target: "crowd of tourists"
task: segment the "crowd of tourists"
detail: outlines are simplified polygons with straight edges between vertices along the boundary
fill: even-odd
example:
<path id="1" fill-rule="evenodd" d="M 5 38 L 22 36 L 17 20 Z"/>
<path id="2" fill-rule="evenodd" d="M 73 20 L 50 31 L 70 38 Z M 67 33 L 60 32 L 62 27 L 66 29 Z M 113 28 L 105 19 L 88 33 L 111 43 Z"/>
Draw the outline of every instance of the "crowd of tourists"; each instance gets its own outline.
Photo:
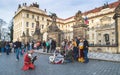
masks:
<path id="1" fill-rule="evenodd" d="M 26 43 L 19 41 L 19 39 L 16 40 L 18 41 L 13 42 L 5 41 L 0 41 L 0 55 L 2 55 L 2 53 L 6 53 L 6 55 L 8 55 L 13 52 L 16 53 L 16 61 L 19 61 L 20 54 L 22 57 L 23 53 L 24 55 L 26 51 L 27 52 L 31 50 L 38 50 L 43 48 L 43 51 L 49 53 L 47 52 L 51 52 L 51 53 L 55 51 L 56 47 L 56 41 L 52 39 L 48 39 L 47 41 L 43 41 L 42 43 L 42 41 L 38 41 L 26 42 Z"/>
<path id="2" fill-rule="evenodd" d="M 79 37 L 77 38 L 71 40 L 73 41 L 68 41 L 67 39 L 63 40 L 63 42 L 61 44 L 61 48 L 59 49 L 60 48 L 57 49 L 56 47 L 56 50 L 53 55 L 54 56 L 50 56 L 49 58 L 49 61 L 50 63 L 59 64 L 66 62 L 71 62 L 78 61 L 84 63 L 88 63 L 89 61 L 87 54 L 88 54 L 88 49 L 89 45 L 87 40 L 86 39 L 82 39 Z"/>
<path id="3" fill-rule="evenodd" d="M 10 55 L 8 54 L 12 52 L 16 53 L 16 61 L 20 61 L 19 60 L 20 55 L 26 54 L 24 56 L 24 63 L 23 70 L 28 70 L 29 68 L 29 67 L 33 69 L 34 69 L 34 64 L 33 66 L 34 61 L 38 58 L 36 57 L 38 56 L 32 57 L 32 54 L 35 52 L 32 50 L 43 50 L 43 52 L 49 53 L 53 53 L 53 55 L 49 57 L 49 62 L 55 64 L 59 64 L 72 62 L 77 61 L 84 63 L 88 63 L 89 61 L 87 54 L 88 54 L 88 49 L 89 45 L 87 40 L 86 39 L 82 39 L 79 37 L 77 38 L 75 38 L 70 41 L 69 41 L 66 39 L 62 41 L 60 47 L 56 47 L 56 40 L 52 39 L 48 39 L 47 41 L 40 42 L 42 41 L 32 42 L 28 42 L 24 43 L 19 41 L 19 40 L 18 38 L 16 42 L 1 41 L 0 44 L 0 53 L 3 54 L 1 53 L 6 52 L 7 55 Z"/>

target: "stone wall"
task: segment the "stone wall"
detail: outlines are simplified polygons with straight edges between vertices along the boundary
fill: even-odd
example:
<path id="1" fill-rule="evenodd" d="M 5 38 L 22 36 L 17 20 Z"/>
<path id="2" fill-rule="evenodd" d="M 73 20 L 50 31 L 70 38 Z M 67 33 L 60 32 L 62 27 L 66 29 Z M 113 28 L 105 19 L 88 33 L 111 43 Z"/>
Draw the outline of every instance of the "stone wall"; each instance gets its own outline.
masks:
<path id="1" fill-rule="evenodd" d="M 110 47 L 89 47 L 89 51 L 92 52 L 98 52 L 111 53 L 118 53 L 118 47 L 116 46 L 112 47 L 108 46 Z"/>

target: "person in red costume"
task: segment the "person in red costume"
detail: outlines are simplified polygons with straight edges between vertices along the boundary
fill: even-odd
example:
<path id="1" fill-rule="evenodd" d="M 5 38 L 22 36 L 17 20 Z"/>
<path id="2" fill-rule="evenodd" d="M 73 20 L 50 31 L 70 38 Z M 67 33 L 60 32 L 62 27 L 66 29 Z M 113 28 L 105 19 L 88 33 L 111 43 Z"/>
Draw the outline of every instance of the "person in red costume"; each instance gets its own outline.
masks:
<path id="1" fill-rule="evenodd" d="M 35 68 L 34 63 L 34 62 L 37 58 L 37 56 L 32 57 L 34 56 L 31 55 L 35 52 L 32 50 L 28 52 L 27 52 L 24 57 L 24 65 L 22 69 L 23 70 L 25 71 L 30 69 L 34 69 Z"/>

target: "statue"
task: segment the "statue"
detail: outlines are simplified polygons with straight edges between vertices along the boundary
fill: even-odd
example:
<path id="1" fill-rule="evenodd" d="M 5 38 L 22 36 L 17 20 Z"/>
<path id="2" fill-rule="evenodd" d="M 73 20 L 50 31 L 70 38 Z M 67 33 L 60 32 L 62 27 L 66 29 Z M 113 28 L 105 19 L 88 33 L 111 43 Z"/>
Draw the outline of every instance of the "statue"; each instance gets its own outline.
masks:
<path id="1" fill-rule="evenodd" d="M 55 13 L 51 13 L 50 18 L 52 19 L 52 23 L 50 27 L 49 25 L 49 29 L 53 31 L 57 31 L 58 29 L 57 25 L 56 24 L 57 15 Z"/>
<path id="2" fill-rule="evenodd" d="M 30 7 L 35 7 L 39 8 L 39 4 L 36 3 L 38 2 L 31 4 Z"/>
<path id="3" fill-rule="evenodd" d="M 52 25 L 56 25 L 56 23 L 57 15 L 55 13 L 51 13 L 50 18 L 51 16 L 52 21 Z"/>
<path id="4" fill-rule="evenodd" d="M 35 35 L 40 35 L 40 30 L 39 25 L 39 21 L 36 21 L 36 26 L 34 35 L 37 34 Z"/>
<path id="5" fill-rule="evenodd" d="M 84 24 L 84 18 L 83 20 L 81 11 L 78 11 L 75 15 L 75 17 L 74 17 L 76 25 Z"/>
<path id="6" fill-rule="evenodd" d="M 108 3 L 104 3 L 103 8 L 104 9 L 109 7 Z"/>
<path id="7" fill-rule="evenodd" d="M 18 9 L 21 8 L 21 4 L 19 4 L 18 7 Z"/>

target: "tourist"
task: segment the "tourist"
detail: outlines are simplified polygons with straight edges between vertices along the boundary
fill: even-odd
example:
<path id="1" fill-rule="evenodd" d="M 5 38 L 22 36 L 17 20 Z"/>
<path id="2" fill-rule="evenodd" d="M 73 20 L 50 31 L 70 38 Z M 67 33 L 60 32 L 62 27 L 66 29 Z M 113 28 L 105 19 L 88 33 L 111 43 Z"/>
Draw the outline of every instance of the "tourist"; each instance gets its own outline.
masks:
<path id="1" fill-rule="evenodd" d="M 34 63 L 34 62 L 37 58 L 37 56 L 32 57 L 34 56 L 31 55 L 35 52 L 32 50 L 31 50 L 27 52 L 24 57 L 24 65 L 22 69 L 23 70 L 25 71 L 30 69 L 34 69 L 35 68 Z"/>
<path id="2" fill-rule="evenodd" d="M 49 51 L 50 47 L 49 38 L 46 42 L 47 54 Z"/>
<path id="3" fill-rule="evenodd" d="M 88 49 L 89 45 L 87 40 L 85 38 L 84 43 L 83 47 L 84 45 L 84 50 L 83 51 L 84 55 L 85 63 L 88 63 L 89 62 L 88 55 Z"/>
<path id="4" fill-rule="evenodd" d="M 62 64 L 64 61 L 64 56 L 57 50 L 56 49 L 54 53 L 52 57 L 51 55 L 49 58 L 49 62 L 53 64 Z"/>
<path id="5" fill-rule="evenodd" d="M 9 55 L 10 50 L 10 46 L 9 42 L 6 42 L 5 46 L 6 54 Z"/>
<path id="6" fill-rule="evenodd" d="M 16 57 L 16 61 L 20 60 L 19 59 L 19 54 L 21 51 L 21 46 L 22 46 L 20 41 L 19 40 L 18 38 L 16 42 L 15 41 L 15 45 Z"/>
<path id="7" fill-rule="evenodd" d="M 4 54 L 5 50 L 5 41 L 1 41 L 1 54 L 3 52 Z"/>
<path id="8" fill-rule="evenodd" d="M 83 40 L 80 40 L 79 47 L 79 56 L 78 61 L 80 62 L 84 62 L 84 58 L 83 47 L 84 43 L 83 45 Z"/>
<path id="9" fill-rule="evenodd" d="M 65 62 L 73 62 L 74 61 L 73 56 L 73 46 L 71 41 L 69 41 L 67 45 L 67 48 L 65 56 Z"/>
<path id="10" fill-rule="evenodd" d="M 73 48 L 73 52 L 74 60 L 77 61 L 78 57 L 78 50 L 76 41 L 73 39 L 72 42 Z"/>
<path id="11" fill-rule="evenodd" d="M 43 52 L 47 51 L 46 50 L 46 44 L 45 39 L 42 44 L 43 48 Z"/>
<path id="12" fill-rule="evenodd" d="M 32 50 L 32 42 L 30 42 L 29 45 L 30 46 L 30 50 Z"/>
<path id="13" fill-rule="evenodd" d="M 52 40 L 51 45 L 51 53 L 53 53 L 56 49 L 56 41 L 54 40 Z"/>

